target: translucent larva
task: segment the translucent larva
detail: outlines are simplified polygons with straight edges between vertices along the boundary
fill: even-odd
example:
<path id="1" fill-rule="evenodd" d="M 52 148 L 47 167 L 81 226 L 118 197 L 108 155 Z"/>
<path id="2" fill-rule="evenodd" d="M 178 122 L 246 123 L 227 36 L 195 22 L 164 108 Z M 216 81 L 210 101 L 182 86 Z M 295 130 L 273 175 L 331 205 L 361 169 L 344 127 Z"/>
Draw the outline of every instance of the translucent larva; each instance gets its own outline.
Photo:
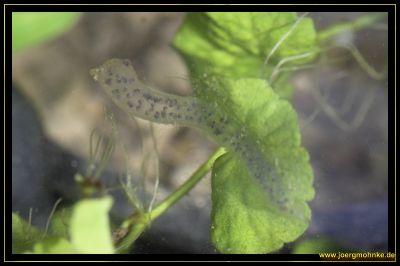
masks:
<path id="1" fill-rule="evenodd" d="M 126 59 L 110 59 L 101 66 L 90 71 L 91 74 L 117 106 L 129 114 L 147 120 L 159 123 L 168 124 L 175 124 L 192 127 L 199 129 L 211 136 L 216 142 L 238 155 L 247 165 L 250 172 L 260 183 L 266 190 L 268 198 L 273 202 L 277 203 L 280 208 L 285 208 L 285 203 L 282 199 L 282 192 L 283 190 L 278 181 L 276 172 L 267 163 L 259 145 L 260 141 L 255 138 L 246 129 L 244 125 L 227 114 L 221 108 L 217 108 L 214 103 L 209 103 L 197 98 L 191 97 L 184 97 L 166 93 L 150 87 L 138 80 L 137 75 L 130 61 Z"/>

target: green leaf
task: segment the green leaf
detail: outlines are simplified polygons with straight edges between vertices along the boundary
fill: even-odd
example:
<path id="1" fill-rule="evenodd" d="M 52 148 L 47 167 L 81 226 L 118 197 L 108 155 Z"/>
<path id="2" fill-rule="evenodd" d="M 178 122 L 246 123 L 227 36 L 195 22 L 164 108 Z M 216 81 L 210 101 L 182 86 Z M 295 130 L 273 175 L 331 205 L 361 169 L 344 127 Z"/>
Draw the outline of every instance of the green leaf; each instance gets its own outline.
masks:
<path id="1" fill-rule="evenodd" d="M 13 213 L 12 216 L 13 223 L 12 234 L 12 252 L 15 253 L 54 254 L 61 254 L 76 253 L 71 244 L 66 239 L 47 235 L 46 236 L 36 228 L 30 225 L 17 214 Z"/>
<path id="2" fill-rule="evenodd" d="M 78 20 L 80 13 L 72 12 L 12 12 L 12 47 L 13 53 L 33 46 L 58 36 L 68 30 Z"/>
<path id="3" fill-rule="evenodd" d="M 68 208 L 63 208 L 57 211 L 56 211 L 52 217 L 50 225 L 49 232 L 52 236 L 56 236 L 65 238 L 69 238 L 69 234 L 70 222 L 73 209 L 72 207 L 66 207 Z"/>
<path id="4" fill-rule="evenodd" d="M 45 235 L 38 230 L 30 226 L 22 219 L 17 215 L 13 213 L 13 253 L 20 253 L 29 250 L 27 253 L 42 254 L 65 254 L 88 253 L 114 253 L 109 224 L 108 215 L 113 200 L 109 197 L 100 199 L 80 200 L 74 207 L 71 215 L 71 210 L 60 211 L 53 217 L 51 225 L 51 231 L 52 235 Z M 71 237 L 71 241 L 66 240 L 68 228 Z"/>
<path id="5" fill-rule="evenodd" d="M 266 13 L 258 12 L 222 12 L 210 12 L 208 13 L 193 13 L 189 14 L 174 40 L 174 45 L 184 56 L 194 77 L 199 79 L 205 72 L 217 76 L 232 78 L 269 78 L 273 69 L 282 59 L 315 51 L 317 50 L 316 41 L 316 34 L 311 18 L 303 18 L 299 23 L 275 51 L 269 60 L 267 65 L 263 64 L 273 48 L 293 26 L 298 18 L 295 12 L 270 12 Z M 288 62 L 283 66 L 288 66 L 310 62 L 315 59 L 315 54 L 311 52 L 310 56 Z"/>
<path id="6" fill-rule="evenodd" d="M 25 253 L 42 254 L 73 254 L 77 253 L 77 252 L 71 243 L 67 240 L 63 238 L 57 237 L 46 237 L 44 240 L 34 245 L 33 250 L 32 252 L 27 252 Z"/>
<path id="7" fill-rule="evenodd" d="M 273 87 L 275 92 L 282 98 L 287 100 L 291 100 L 294 90 L 294 89 L 293 85 L 289 82 L 288 83 L 289 74 L 287 73 L 280 75 L 278 79 L 274 82 L 272 87 Z"/>
<path id="8" fill-rule="evenodd" d="M 21 253 L 27 250 L 31 249 L 37 240 L 42 238 L 43 234 L 36 228 L 29 224 L 16 213 L 12 213 L 12 253 Z"/>
<path id="9" fill-rule="evenodd" d="M 258 79 L 242 79 L 234 82 L 232 80 L 222 93 L 225 97 L 217 96 L 209 96 L 214 101 L 229 114 L 240 120 L 256 139 L 260 140 L 259 147 L 266 159 L 265 164 L 269 165 L 271 170 L 264 175 L 275 175 L 276 180 L 262 186 L 252 177 L 244 163 L 234 154 L 230 153 L 218 159 L 213 167 L 212 180 L 212 229 L 211 234 L 213 242 L 218 250 L 223 253 L 267 253 L 279 249 L 284 243 L 293 241 L 303 233 L 308 226 L 310 218 L 310 210 L 306 202 L 314 198 L 314 191 L 312 185 L 313 176 L 307 152 L 301 147 L 299 130 L 295 111 L 287 101 L 281 99 L 268 85 L 265 81 Z M 286 208 L 279 208 L 265 197 L 270 193 L 278 193 L 282 198 L 287 200 Z"/>
<path id="10" fill-rule="evenodd" d="M 211 237 L 217 249 L 223 253 L 267 253 L 279 249 L 284 243 L 294 241 L 308 228 L 311 213 L 307 203 L 315 196 L 312 185 L 313 175 L 307 152 L 301 147 L 300 136 L 296 114 L 290 104 L 280 97 L 291 97 L 292 89 L 288 81 L 288 73 L 277 75 L 281 67 L 296 66 L 310 62 L 314 59 L 318 50 L 313 22 L 309 17 L 299 20 L 295 13 L 272 13 L 190 13 L 174 41 L 174 46 L 184 55 L 193 76 L 200 84 L 194 88 L 195 96 L 213 104 L 218 112 L 228 115 L 230 121 L 236 121 L 234 126 L 239 133 L 245 128 L 246 134 L 245 140 L 254 143 L 241 143 L 241 145 L 252 145 L 252 152 L 263 154 L 255 157 L 261 160 L 255 163 L 260 166 L 265 182 L 257 180 L 251 172 L 247 163 L 240 159 L 238 154 L 231 152 L 218 159 L 213 167 L 212 180 L 212 200 L 213 200 Z M 274 81 L 271 86 L 266 80 Z"/>
<path id="11" fill-rule="evenodd" d="M 98 199 L 87 199 L 79 201 L 74 208 L 71 219 L 70 234 L 73 247 L 81 253 L 113 253 L 114 251 L 110 230 L 110 226 L 109 222 L 108 213 L 112 205 L 112 198 L 108 197 Z"/>

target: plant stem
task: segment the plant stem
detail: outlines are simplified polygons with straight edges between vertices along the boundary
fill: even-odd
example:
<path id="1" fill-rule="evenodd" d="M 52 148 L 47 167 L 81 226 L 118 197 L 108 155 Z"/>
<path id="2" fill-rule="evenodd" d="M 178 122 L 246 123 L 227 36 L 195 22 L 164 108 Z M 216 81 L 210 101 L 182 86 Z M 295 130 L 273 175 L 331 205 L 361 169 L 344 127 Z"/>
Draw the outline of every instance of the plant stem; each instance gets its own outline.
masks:
<path id="1" fill-rule="evenodd" d="M 123 253 L 129 250 L 130 247 L 134 242 L 153 221 L 168 210 L 171 207 L 180 199 L 184 196 L 206 175 L 210 170 L 216 159 L 225 153 L 225 148 L 219 148 L 210 156 L 206 162 L 205 162 L 194 172 L 190 178 L 175 191 L 171 194 L 149 213 L 144 213 L 142 217 L 138 219 L 135 219 L 134 224 L 130 221 L 125 221 L 122 225 L 132 224 L 130 231 L 127 236 L 122 239 L 116 246 L 116 253 Z"/>
<path id="2" fill-rule="evenodd" d="M 331 38 L 331 37 L 336 35 L 342 32 L 349 31 L 356 31 L 364 28 L 371 25 L 380 19 L 385 16 L 385 13 L 377 13 L 379 14 L 375 14 L 363 16 L 356 19 L 352 21 L 340 23 L 337 23 L 332 26 L 327 28 L 328 29 L 323 30 L 318 33 L 318 41 L 320 42 L 324 42 Z"/>

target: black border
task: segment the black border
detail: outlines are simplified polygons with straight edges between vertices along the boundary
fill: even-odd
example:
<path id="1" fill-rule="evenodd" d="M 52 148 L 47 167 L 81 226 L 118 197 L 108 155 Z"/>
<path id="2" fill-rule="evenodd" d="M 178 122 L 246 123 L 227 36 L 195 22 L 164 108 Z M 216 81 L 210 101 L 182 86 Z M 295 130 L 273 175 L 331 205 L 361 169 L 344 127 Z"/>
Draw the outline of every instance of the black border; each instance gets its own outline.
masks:
<path id="1" fill-rule="evenodd" d="M 328 5 L 324 4 L 314 5 L 224 5 L 117 5 L 93 5 L 87 0 L 87 4 L 69 5 L 77 1 L 72 1 L 65 5 L 60 4 L 54 5 L 15 5 L 7 2 L 3 4 L 4 12 L 4 20 L 7 27 L 4 32 L 5 58 L 5 86 L 4 91 L 5 97 L 4 101 L 5 107 L 5 128 L 4 133 L 5 155 L 5 196 L 8 202 L 12 201 L 10 190 L 11 184 L 11 178 L 10 167 L 6 167 L 10 165 L 11 152 L 10 141 L 12 137 L 11 126 L 11 104 L 11 90 L 12 84 L 11 65 L 12 61 L 11 44 L 11 12 L 28 11 L 55 11 L 107 12 L 130 11 L 134 12 L 149 11 L 228 11 L 314 11 L 345 12 L 351 11 L 374 12 L 388 12 L 389 54 L 395 55 L 395 40 L 396 36 L 394 31 L 396 6 L 390 1 L 382 1 L 378 4 L 368 5 L 351 4 L 341 5 Z M 306 255 L 284 254 L 249 255 L 232 255 L 220 254 L 216 255 L 210 254 L 190 255 L 168 254 L 160 255 L 148 254 L 85 255 L 72 254 L 68 255 L 26 254 L 11 254 L 11 205 L 7 204 L 5 208 L 5 233 L 4 237 L 5 248 L 4 261 L 289 261 L 319 261 L 319 256 L 315 254 Z M 389 169 L 389 251 L 395 252 L 396 231 L 394 230 L 395 222 L 395 179 L 394 164 L 391 160 Z M 388 69 L 390 70 L 388 76 L 390 99 L 388 103 L 389 109 L 389 139 L 394 140 L 395 114 L 395 68 L 396 57 L 389 55 Z M 389 160 L 395 159 L 395 145 L 389 145 Z M 23 1 L 14 1 L 14 3 L 23 3 Z M 122 1 L 111 1 L 115 4 Z M 179 3 L 184 1 L 175 1 Z"/>
<path id="2" fill-rule="evenodd" d="M 28 0 L 7 0 L 3 3 L 10 4 L 67 4 L 90 5 L 102 4 L 109 5 L 113 5 L 117 4 L 124 5 L 130 4 L 141 5 L 153 5 L 157 4 L 165 6 L 166 5 L 182 5 L 186 6 L 195 4 L 196 5 L 205 5 L 209 6 L 218 5 L 240 5 L 241 7 L 249 5 L 255 5 L 259 6 L 264 5 L 274 6 L 276 7 L 281 6 L 285 7 L 290 6 L 300 7 L 298 6 L 312 5 L 319 6 L 328 5 L 335 6 L 342 5 L 346 6 L 355 5 L 359 6 L 374 5 L 392 5 L 396 4 L 396 1 L 391 0 L 367 1 L 358 1 L 334 0 L 319 2 L 307 0 L 304 0 L 300 2 L 294 2 L 290 0 L 270 1 L 265 2 L 254 0 L 246 0 L 214 1 L 210 0 L 206 1 L 192 0 L 193 1 L 177 0 L 163 1 L 159 0 L 148 1 L 144 0 L 140 1 L 118 0 L 104 0 L 100 1 L 88 0 L 83 1 L 77 0 L 61 1 L 41 0 L 33 2 Z"/>
<path id="3" fill-rule="evenodd" d="M 33 12 L 37 11 L 68 12 L 76 11 L 83 12 L 158 12 L 166 11 L 181 12 L 195 12 L 218 11 L 243 12 L 251 11 L 262 12 L 280 12 L 315 12 L 323 10 L 328 10 L 328 12 L 347 12 L 356 10 L 358 12 L 389 12 L 390 6 L 386 5 L 331 5 L 327 4 L 311 5 L 264 5 L 256 4 L 234 5 L 228 5 L 224 4 L 218 5 L 200 5 L 196 4 L 190 5 L 166 5 L 161 4 L 147 5 L 122 5 L 112 3 L 112 5 L 105 4 L 95 5 L 88 4 L 70 5 L 59 4 L 55 5 L 7 5 L 7 9 L 13 12 Z"/>

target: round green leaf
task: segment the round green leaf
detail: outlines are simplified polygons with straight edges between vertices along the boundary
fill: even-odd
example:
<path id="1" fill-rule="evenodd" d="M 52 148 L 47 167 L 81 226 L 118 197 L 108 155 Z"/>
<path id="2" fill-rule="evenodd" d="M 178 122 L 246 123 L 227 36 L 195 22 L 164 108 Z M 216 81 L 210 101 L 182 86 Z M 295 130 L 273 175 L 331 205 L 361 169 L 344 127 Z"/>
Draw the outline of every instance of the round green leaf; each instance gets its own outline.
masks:
<path id="1" fill-rule="evenodd" d="M 235 78 L 262 78 L 269 79 L 275 66 L 282 60 L 292 56 L 302 55 L 306 53 L 311 53 L 307 56 L 284 63 L 284 67 L 308 63 L 312 61 L 317 57 L 312 52 L 317 50 L 316 35 L 313 22 L 310 18 L 303 18 L 295 28 L 290 31 L 298 18 L 295 12 L 209 12 L 207 13 L 190 13 L 174 39 L 174 45 L 184 56 L 194 77 L 198 78 L 207 73 L 222 77 Z M 285 34 L 291 31 L 274 52 L 265 66 L 265 60 L 273 49 Z"/>
<path id="2" fill-rule="evenodd" d="M 213 242 L 219 251 L 223 253 L 268 253 L 281 248 L 284 243 L 294 241 L 307 229 L 311 214 L 307 204 L 314 196 L 314 191 L 312 185 L 313 175 L 307 152 L 301 147 L 299 130 L 295 112 L 289 103 L 279 97 L 268 85 L 265 81 L 257 79 L 243 79 L 230 82 L 225 91 L 225 99 L 211 97 L 222 108 L 228 113 L 237 117 L 259 142 L 259 148 L 265 155 L 265 164 L 269 164 L 271 171 L 266 176 L 273 174 L 277 176 L 276 180 L 263 185 L 253 178 L 244 162 L 232 152 L 218 159 L 213 167 L 212 180 L 212 223 L 211 234 Z M 266 198 L 268 193 L 277 192 L 288 202 L 285 208 L 281 208 Z"/>

